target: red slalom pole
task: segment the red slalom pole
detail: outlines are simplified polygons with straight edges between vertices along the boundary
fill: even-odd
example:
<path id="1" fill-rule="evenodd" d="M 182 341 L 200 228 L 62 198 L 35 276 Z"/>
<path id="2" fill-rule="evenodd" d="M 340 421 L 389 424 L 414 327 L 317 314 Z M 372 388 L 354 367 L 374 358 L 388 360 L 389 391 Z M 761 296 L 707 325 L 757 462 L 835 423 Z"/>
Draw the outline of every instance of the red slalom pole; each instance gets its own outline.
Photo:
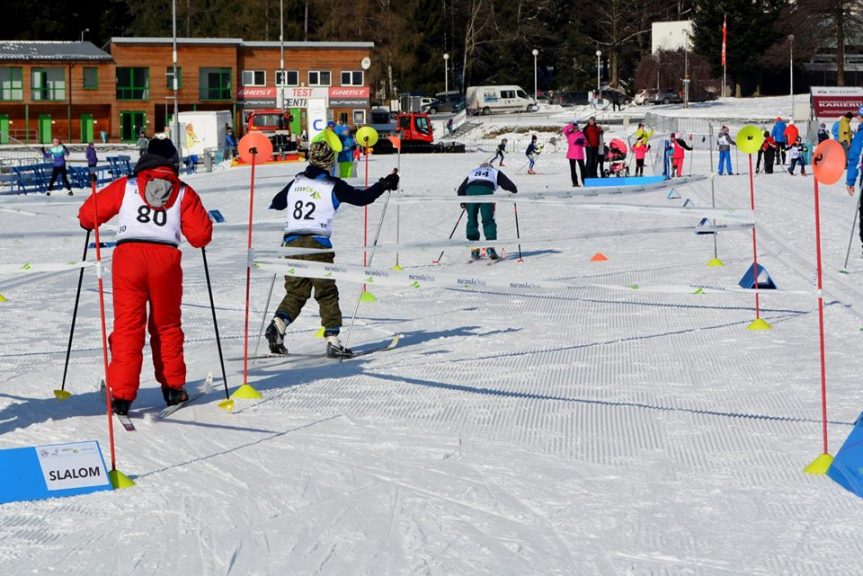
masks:
<path id="1" fill-rule="evenodd" d="M 755 296 L 755 304 L 756 318 L 746 327 L 750 330 L 768 330 L 773 327 L 760 317 L 759 269 L 757 257 L 757 237 L 756 226 L 753 224 L 752 233 L 753 257 L 753 269 Z M 749 165 L 750 199 L 752 212 L 754 217 L 755 211 L 754 177 L 752 167 L 752 154 L 748 152 Z"/>
<path id="2" fill-rule="evenodd" d="M 96 262 L 96 269 L 99 299 L 100 318 L 102 345 L 103 364 L 105 377 L 105 388 L 107 412 L 111 469 L 108 474 L 114 490 L 135 486 L 134 482 L 121 472 L 117 470 L 116 461 L 115 439 L 114 435 L 112 401 L 113 394 L 111 381 L 108 375 L 108 345 L 104 296 L 104 287 L 102 271 L 98 210 L 98 197 L 95 181 L 91 181 L 91 193 L 93 197 L 94 223 Z"/>
<path id="3" fill-rule="evenodd" d="M 817 178 L 814 181 L 815 222 L 817 261 L 817 285 L 819 320 L 819 337 L 821 382 L 822 414 L 823 453 L 828 454 L 827 408 L 825 335 L 824 330 L 824 314 L 823 295 L 821 241 L 820 226 L 820 205 L 819 186 Z"/>
<path id="4" fill-rule="evenodd" d="M 259 154 L 269 158 L 272 153 L 271 145 L 266 136 L 259 132 L 250 132 L 240 141 L 241 158 L 251 164 L 250 180 L 247 252 L 244 322 L 243 357 L 243 384 L 231 395 L 230 399 L 259 399 L 263 396 L 248 383 L 250 293 L 251 277 L 251 271 L 253 255 L 253 222 L 255 177 L 257 160 Z M 226 410 L 233 410 L 233 402 L 224 401 L 219 406 Z"/>

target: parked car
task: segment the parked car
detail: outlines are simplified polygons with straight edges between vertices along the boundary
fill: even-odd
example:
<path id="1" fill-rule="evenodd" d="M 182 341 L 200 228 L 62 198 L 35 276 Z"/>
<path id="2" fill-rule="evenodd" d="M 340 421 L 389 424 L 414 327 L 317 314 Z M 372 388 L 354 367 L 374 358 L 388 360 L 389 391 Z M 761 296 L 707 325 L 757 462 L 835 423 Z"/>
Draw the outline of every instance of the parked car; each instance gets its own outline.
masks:
<path id="1" fill-rule="evenodd" d="M 554 91 L 554 93 L 549 96 L 549 103 L 559 105 L 565 107 L 589 104 L 588 103 L 588 93 L 583 91 Z"/>
<path id="2" fill-rule="evenodd" d="M 655 104 L 660 104 L 683 103 L 684 100 L 682 94 L 673 90 L 660 90 L 656 92 L 651 101 Z"/>
<path id="3" fill-rule="evenodd" d="M 448 112 L 457 113 L 464 109 L 465 105 L 464 98 L 459 91 L 437 92 L 433 101 L 427 105 L 422 109 L 432 115 L 443 112 Z"/>

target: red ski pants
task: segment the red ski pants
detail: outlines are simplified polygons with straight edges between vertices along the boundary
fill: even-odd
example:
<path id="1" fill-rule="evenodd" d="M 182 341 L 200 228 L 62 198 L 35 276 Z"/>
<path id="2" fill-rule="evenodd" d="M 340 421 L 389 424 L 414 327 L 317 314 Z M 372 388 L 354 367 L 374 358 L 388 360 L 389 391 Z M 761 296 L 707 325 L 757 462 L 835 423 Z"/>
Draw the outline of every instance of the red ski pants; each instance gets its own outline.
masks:
<path id="1" fill-rule="evenodd" d="M 186 372 L 183 351 L 184 336 L 181 325 L 182 280 L 181 251 L 171 246 L 147 243 L 127 242 L 116 247 L 113 258 L 112 273 L 114 321 L 110 342 L 112 357 L 107 376 L 115 398 L 135 400 L 140 383 L 146 325 L 149 331 L 156 380 L 163 386 L 178 388 L 185 384 Z"/>

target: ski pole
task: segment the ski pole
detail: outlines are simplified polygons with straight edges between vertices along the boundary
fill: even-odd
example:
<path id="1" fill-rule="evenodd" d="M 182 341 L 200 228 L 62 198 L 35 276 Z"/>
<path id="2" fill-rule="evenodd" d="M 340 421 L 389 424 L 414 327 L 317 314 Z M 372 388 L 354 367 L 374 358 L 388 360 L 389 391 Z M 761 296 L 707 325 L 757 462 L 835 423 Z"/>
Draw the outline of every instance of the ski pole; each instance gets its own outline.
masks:
<path id="1" fill-rule="evenodd" d="M 452 239 L 455 232 L 458 227 L 460 222 L 466 211 L 466 208 L 462 208 L 462 210 L 448 238 L 448 239 Z M 437 260 L 433 261 L 433 264 L 439 264 L 445 251 L 443 249 Z"/>
<path id="2" fill-rule="evenodd" d="M 854 217 L 851 229 L 844 263 L 843 267 L 839 272 L 848 274 L 847 267 L 850 254 L 851 246 L 853 241 L 854 233 L 861 204 L 861 196 L 862 193 L 857 195 L 857 204 L 854 213 Z"/>
<path id="3" fill-rule="evenodd" d="M 513 202 L 515 220 L 517 239 L 520 240 L 519 223 L 518 219 L 517 204 Z M 519 256 L 518 258 L 518 262 L 523 262 L 521 246 L 519 241 L 518 248 L 518 252 Z"/>
<path id="4" fill-rule="evenodd" d="M 223 382 L 225 391 L 226 399 L 218 404 L 221 408 L 229 411 L 233 409 L 234 405 L 234 401 L 230 399 L 224 361 L 217 319 L 208 266 L 205 247 L 202 247 L 201 250 L 211 308 L 218 351 L 223 378 Z"/>
<path id="5" fill-rule="evenodd" d="M 54 389 L 54 394 L 57 399 L 62 401 L 68 399 L 72 394 L 64 390 L 70 358 L 71 351 L 81 291 L 84 272 L 83 266 L 80 270 L 73 312 L 73 315 L 68 344 L 61 386 L 59 390 Z M 88 229 L 86 233 L 85 244 L 82 258 L 82 262 L 86 260 L 89 241 L 91 231 Z"/>
<path id="6" fill-rule="evenodd" d="M 263 314 L 258 336 L 256 343 L 255 349 L 253 355 L 256 356 L 258 355 L 259 346 L 265 329 L 266 319 L 274 287 L 275 280 L 277 275 L 273 274 L 269 291 L 266 304 L 264 308 Z"/>
<path id="7" fill-rule="evenodd" d="M 370 266 L 372 262 L 378 242 L 389 200 L 392 192 L 388 190 L 374 239 L 368 259 L 368 266 Z M 357 298 L 346 337 L 344 347 L 347 348 L 350 342 L 352 331 L 360 303 L 363 298 L 363 294 L 366 293 L 364 285 Z M 340 363 L 344 358 L 344 356 L 340 356 Z M 397 173 L 398 169 L 394 169 L 393 173 Z"/>

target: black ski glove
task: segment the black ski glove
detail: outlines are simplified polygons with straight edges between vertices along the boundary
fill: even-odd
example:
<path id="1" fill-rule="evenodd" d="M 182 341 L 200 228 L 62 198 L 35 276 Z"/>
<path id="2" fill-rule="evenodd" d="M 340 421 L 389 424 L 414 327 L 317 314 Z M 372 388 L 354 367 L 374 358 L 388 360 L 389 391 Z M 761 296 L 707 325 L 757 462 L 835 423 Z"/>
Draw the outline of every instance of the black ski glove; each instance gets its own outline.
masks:
<path id="1" fill-rule="evenodd" d="M 391 190 L 393 191 L 398 189 L 399 178 L 398 174 L 393 173 L 385 177 L 380 179 L 381 184 L 382 183 L 385 190 Z"/>

